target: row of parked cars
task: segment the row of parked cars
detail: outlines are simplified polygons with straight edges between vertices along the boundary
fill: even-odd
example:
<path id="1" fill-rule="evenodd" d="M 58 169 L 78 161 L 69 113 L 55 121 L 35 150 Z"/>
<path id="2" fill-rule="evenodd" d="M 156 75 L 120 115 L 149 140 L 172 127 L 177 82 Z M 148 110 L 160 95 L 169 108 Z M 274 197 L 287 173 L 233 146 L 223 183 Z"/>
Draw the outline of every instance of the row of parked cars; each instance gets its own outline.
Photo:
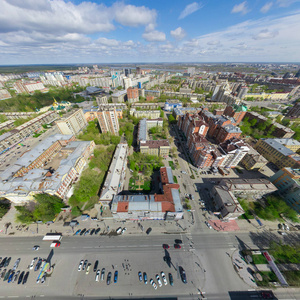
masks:
<path id="1" fill-rule="evenodd" d="M 98 268 L 99 261 L 97 260 L 96 260 L 93 267 L 93 271 L 96 272 L 95 279 L 96 282 L 103 281 L 105 280 L 105 275 L 106 269 L 104 268 L 101 269 L 101 272 Z M 88 262 L 88 260 L 81 260 L 78 267 L 78 271 L 85 271 L 85 274 L 88 275 L 90 271 L 91 267 L 91 263 Z M 111 285 L 110 284 L 112 280 L 112 272 L 108 272 L 107 274 L 106 281 L 107 285 Z M 113 278 L 114 283 L 117 283 L 118 279 L 118 273 L 117 269 L 114 273 L 114 280 Z"/>
<path id="2" fill-rule="evenodd" d="M 0 270 L 0 279 L 4 278 L 3 279 L 3 281 L 7 281 L 8 283 L 12 283 L 17 282 L 17 284 L 24 284 L 27 282 L 29 275 L 29 271 L 26 272 L 24 271 L 21 272 L 20 270 L 16 271 L 14 271 L 11 269 L 7 271 L 6 269 L 2 270 L 4 271 Z"/>
<path id="3" fill-rule="evenodd" d="M 94 229 L 96 228 L 91 229 L 87 229 L 86 228 L 82 229 L 78 229 L 75 233 L 74 235 L 93 235 L 93 234 L 97 235 L 100 231 L 101 230 L 100 228 Z"/>

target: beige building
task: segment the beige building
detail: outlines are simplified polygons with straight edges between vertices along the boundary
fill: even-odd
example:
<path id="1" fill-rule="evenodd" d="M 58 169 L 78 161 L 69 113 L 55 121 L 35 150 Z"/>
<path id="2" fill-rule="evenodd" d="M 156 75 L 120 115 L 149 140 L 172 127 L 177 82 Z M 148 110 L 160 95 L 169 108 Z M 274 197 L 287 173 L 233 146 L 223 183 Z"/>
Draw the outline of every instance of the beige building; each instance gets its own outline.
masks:
<path id="1" fill-rule="evenodd" d="M 264 158 L 264 157 L 251 147 L 250 146 L 250 151 L 245 155 L 241 161 L 241 164 L 248 170 L 259 170 L 263 168 L 268 162 L 268 160 Z"/>
<path id="2" fill-rule="evenodd" d="M 99 107 L 99 105 L 108 104 L 108 99 L 107 95 L 103 94 L 102 95 L 96 96 L 96 101 L 98 105 Z"/>
<path id="3" fill-rule="evenodd" d="M 87 122 L 82 109 L 79 109 L 73 113 L 69 116 L 62 120 L 57 121 L 56 123 L 59 129 L 62 134 L 70 134 L 75 135 L 79 133 L 83 129 L 87 126 Z"/>
<path id="4" fill-rule="evenodd" d="M 140 144 L 140 152 L 144 154 L 154 155 L 159 156 L 168 157 L 170 149 L 170 146 L 168 140 L 150 140 L 148 141 L 141 141 Z"/>
<path id="5" fill-rule="evenodd" d="M 118 135 L 119 133 L 119 127 L 118 116 L 117 112 L 115 108 L 107 110 L 100 111 L 99 109 L 97 112 L 97 116 L 101 131 L 103 133 L 109 132 L 115 135 Z"/>
<path id="6" fill-rule="evenodd" d="M 130 111 L 130 115 L 135 117 L 138 118 L 156 119 L 160 117 L 160 112 L 162 111 L 156 110 L 136 110 L 135 108 L 131 108 Z"/>

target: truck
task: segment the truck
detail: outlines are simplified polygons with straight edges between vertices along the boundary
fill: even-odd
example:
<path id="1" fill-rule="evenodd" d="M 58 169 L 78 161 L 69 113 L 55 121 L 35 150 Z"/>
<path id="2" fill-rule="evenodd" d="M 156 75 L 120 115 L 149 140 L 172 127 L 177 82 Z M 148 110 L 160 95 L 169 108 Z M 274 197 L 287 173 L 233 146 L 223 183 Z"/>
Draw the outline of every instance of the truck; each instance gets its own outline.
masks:
<path id="1" fill-rule="evenodd" d="M 47 233 L 43 238 L 44 241 L 61 241 L 62 237 L 62 234 L 60 233 Z"/>

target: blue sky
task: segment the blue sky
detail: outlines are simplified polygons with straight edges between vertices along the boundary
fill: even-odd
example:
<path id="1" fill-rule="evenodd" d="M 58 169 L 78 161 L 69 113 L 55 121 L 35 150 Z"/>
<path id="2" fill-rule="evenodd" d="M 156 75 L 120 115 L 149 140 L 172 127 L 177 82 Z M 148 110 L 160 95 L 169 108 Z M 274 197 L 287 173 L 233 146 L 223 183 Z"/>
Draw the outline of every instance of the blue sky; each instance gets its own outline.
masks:
<path id="1" fill-rule="evenodd" d="M 86 63 L 139 62 L 300 62 L 300 0 L 206 0 L 198 1 L 176 0 L 131 0 L 117 1 L 93 0 L 89 1 L 75 0 L 70 1 L 58 0 L 0 0 L 0 64 Z"/>

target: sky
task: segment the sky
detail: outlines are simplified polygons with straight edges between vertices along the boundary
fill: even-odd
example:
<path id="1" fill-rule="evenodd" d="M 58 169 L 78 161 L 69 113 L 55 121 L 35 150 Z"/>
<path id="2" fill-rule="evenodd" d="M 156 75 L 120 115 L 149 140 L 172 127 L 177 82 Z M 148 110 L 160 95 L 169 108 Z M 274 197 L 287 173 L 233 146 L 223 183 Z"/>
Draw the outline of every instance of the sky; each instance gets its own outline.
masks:
<path id="1" fill-rule="evenodd" d="M 0 65 L 23 64 L 107 63 L 173 62 L 300 62 L 300 0 L 203 0 L 199 1 L 181 0 L 127 0 L 119 1 L 97 0 L 0 0 Z"/>

